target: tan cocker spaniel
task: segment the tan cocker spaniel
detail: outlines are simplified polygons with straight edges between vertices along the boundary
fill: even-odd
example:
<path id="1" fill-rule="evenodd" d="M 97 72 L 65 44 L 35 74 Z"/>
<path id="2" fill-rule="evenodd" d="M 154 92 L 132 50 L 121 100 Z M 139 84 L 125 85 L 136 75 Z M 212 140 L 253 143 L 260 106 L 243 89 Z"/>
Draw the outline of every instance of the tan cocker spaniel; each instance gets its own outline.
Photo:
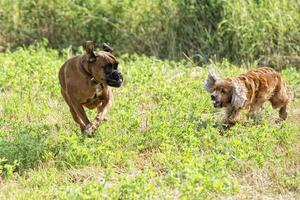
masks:
<path id="1" fill-rule="evenodd" d="M 232 78 L 221 78 L 220 74 L 214 69 L 209 72 L 205 86 L 206 90 L 211 93 L 211 99 L 215 108 L 226 108 L 226 115 L 224 123 L 228 125 L 232 125 L 236 123 L 239 117 L 239 114 L 242 109 L 246 109 L 248 112 L 248 117 L 253 116 L 257 111 L 261 110 L 263 105 L 266 101 L 270 101 L 273 108 L 275 109 L 279 109 L 279 117 L 284 120 L 287 118 L 287 107 L 292 98 L 292 93 L 280 74 L 273 69 L 268 67 L 261 67 Z"/>

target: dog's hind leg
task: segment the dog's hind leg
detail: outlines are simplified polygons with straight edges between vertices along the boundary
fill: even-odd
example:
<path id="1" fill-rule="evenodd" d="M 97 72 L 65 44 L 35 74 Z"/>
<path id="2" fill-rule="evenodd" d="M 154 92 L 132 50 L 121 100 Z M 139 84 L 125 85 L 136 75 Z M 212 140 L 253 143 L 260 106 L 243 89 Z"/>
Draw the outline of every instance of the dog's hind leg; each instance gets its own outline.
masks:
<path id="1" fill-rule="evenodd" d="M 79 124 L 81 131 L 83 131 L 85 127 L 83 122 L 81 121 L 76 113 L 72 107 L 70 107 L 70 111 L 75 122 Z"/>
<path id="2" fill-rule="evenodd" d="M 61 93 L 68 105 L 72 116 L 74 120 L 77 124 L 79 124 L 81 130 L 83 131 L 84 127 L 84 125 L 82 121 L 80 120 L 78 116 L 74 110 L 72 105 L 69 100 L 67 96 L 63 90 L 61 90 Z"/>
<path id="3" fill-rule="evenodd" d="M 92 125 L 87 117 L 82 105 L 82 104 L 77 101 L 76 98 L 72 97 L 69 98 L 71 106 L 72 107 L 74 112 L 82 123 L 83 128 L 82 129 L 87 135 L 91 135 L 92 133 L 88 131 L 87 131 L 91 125 Z"/>
<path id="4" fill-rule="evenodd" d="M 289 102 L 291 98 L 288 94 L 285 88 L 282 88 L 281 90 L 274 94 L 274 95 L 270 100 L 271 104 L 274 109 L 278 109 L 279 107 L 279 116 L 282 120 L 286 120 L 287 118 L 288 113 L 287 112 L 287 107 Z"/>

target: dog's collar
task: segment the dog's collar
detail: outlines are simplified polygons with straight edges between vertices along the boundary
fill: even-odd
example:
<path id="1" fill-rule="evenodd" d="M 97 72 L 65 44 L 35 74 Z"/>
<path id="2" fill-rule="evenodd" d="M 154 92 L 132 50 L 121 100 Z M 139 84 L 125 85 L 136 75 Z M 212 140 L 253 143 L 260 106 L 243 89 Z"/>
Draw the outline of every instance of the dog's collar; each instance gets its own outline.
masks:
<path id="1" fill-rule="evenodd" d="M 89 78 L 93 84 L 102 84 L 97 80 L 96 80 L 94 76 L 91 74 L 93 73 L 91 73 L 85 69 L 82 62 L 81 61 L 80 66 L 81 70 L 85 75 L 89 77 Z"/>

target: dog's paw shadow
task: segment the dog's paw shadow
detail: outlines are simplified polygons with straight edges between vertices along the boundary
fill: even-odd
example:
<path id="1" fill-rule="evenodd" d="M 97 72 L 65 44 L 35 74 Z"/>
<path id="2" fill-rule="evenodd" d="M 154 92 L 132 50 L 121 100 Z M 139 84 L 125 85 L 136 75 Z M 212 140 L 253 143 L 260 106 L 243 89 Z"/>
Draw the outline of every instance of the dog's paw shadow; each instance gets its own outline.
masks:
<path id="1" fill-rule="evenodd" d="M 231 135 L 227 133 L 236 125 L 231 124 L 219 123 L 219 132 L 221 136 L 229 136 Z"/>
<path id="2" fill-rule="evenodd" d="M 231 126 L 226 125 L 219 122 L 211 118 L 203 118 L 199 119 L 195 124 L 195 130 L 198 131 L 204 129 L 214 128 L 215 129 L 221 134 L 219 135 L 225 135 L 228 129 L 229 130 Z"/>
<path id="3" fill-rule="evenodd" d="M 88 138 L 92 138 L 94 136 L 94 132 L 92 132 L 90 131 L 86 129 L 81 132 L 84 137 Z"/>
<path id="4" fill-rule="evenodd" d="M 258 126 L 262 124 L 265 120 L 262 118 L 251 118 L 247 119 L 242 121 L 244 122 L 241 122 L 243 126 L 249 127 Z"/>

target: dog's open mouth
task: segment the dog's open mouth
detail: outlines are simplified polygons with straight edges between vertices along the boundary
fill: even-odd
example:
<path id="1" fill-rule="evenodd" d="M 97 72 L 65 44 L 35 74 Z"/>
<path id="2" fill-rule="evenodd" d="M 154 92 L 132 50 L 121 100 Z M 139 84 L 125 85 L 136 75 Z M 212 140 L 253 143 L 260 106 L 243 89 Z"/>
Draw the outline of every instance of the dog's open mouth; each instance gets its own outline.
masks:
<path id="1" fill-rule="evenodd" d="M 218 101 L 213 101 L 213 106 L 216 108 L 221 108 L 222 107 L 222 103 Z"/>
<path id="2" fill-rule="evenodd" d="M 117 80 L 113 79 L 107 79 L 107 83 L 109 86 L 116 87 L 120 87 L 122 84 L 123 80 L 121 79 Z"/>
<path id="3" fill-rule="evenodd" d="M 107 81 L 106 81 L 109 86 L 115 87 L 119 87 L 121 86 L 123 81 L 123 77 L 122 74 L 116 71 L 114 71 L 107 79 Z"/>

